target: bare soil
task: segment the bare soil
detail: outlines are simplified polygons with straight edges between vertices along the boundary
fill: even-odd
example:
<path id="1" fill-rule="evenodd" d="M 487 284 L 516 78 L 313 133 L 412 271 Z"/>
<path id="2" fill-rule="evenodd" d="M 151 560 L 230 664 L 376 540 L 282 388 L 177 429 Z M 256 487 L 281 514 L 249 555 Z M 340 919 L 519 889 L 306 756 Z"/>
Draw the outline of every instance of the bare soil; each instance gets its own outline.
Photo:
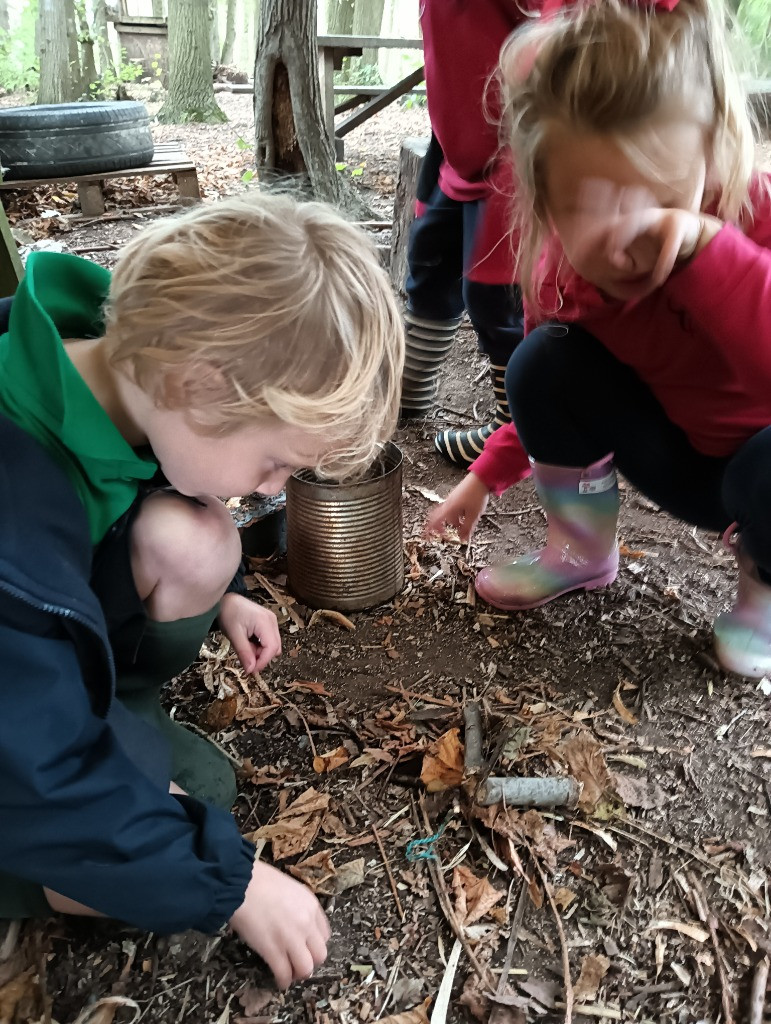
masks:
<path id="1" fill-rule="evenodd" d="M 253 593 L 275 607 L 283 623 L 285 655 L 258 683 L 244 679 L 221 637 L 213 633 L 200 662 L 170 686 L 169 702 L 177 717 L 209 732 L 243 765 L 238 818 L 248 834 L 273 824 L 270 838 L 257 836 L 264 857 L 281 856 L 280 844 L 293 835 L 302 852 L 276 862 L 296 867 L 319 891 L 335 929 L 328 961 L 312 980 L 279 995 L 260 961 L 228 934 L 153 936 L 116 924 L 55 919 L 22 927 L 0 964 L 0 1020 L 115 1021 L 350 1024 L 404 1013 L 398 1024 L 425 1022 L 424 999 L 436 997 L 455 938 L 447 921 L 445 891 L 485 978 L 481 983 L 465 951 L 455 974 L 447 1020 L 565 1021 L 571 989 L 586 1019 L 710 1024 L 750 1018 L 750 989 L 757 964 L 769 951 L 769 870 L 771 866 L 771 687 L 721 674 L 711 654 L 711 620 L 731 599 L 736 577 L 732 558 L 714 536 L 675 521 L 627 486 L 622 491 L 622 570 L 611 588 L 567 597 L 530 613 L 504 616 L 474 600 L 474 570 L 541 543 L 544 518 L 529 481 L 492 502 L 471 547 L 425 542 L 420 535 L 429 506 L 460 478 L 432 451 L 433 432 L 483 412 L 489 403 L 471 330 L 464 329 L 445 370 L 436 415 L 397 434 L 403 453 L 406 587 L 391 603 L 335 621 L 291 601 L 281 560 L 254 562 Z M 131 209 L 174 202 L 172 187 L 128 182 L 113 187 L 106 219 L 84 223 L 69 219 L 77 199 L 66 191 L 8 197 L 8 210 L 19 229 L 111 266 L 121 246 L 156 212 Z M 492 819 L 459 784 L 451 730 L 463 730 L 463 710 L 474 699 L 483 708 L 484 751 L 494 775 L 555 775 L 570 770 L 585 783 L 583 809 L 521 813 L 501 807 Z M 389 220 L 401 138 L 427 133 L 426 110 L 389 108 L 349 137 L 347 160 L 373 207 Z M 220 94 L 229 124 L 155 129 L 159 138 L 181 138 L 199 167 L 206 200 L 238 189 L 250 154 L 236 145 L 251 133 L 250 99 Z M 285 811 L 312 788 L 325 805 L 292 824 Z M 447 788 L 428 795 L 420 778 L 433 751 Z M 509 985 L 500 985 L 498 973 L 511 946 Z M 428 835 L 438 836 L 428 848 L 408 845 Z M 62 210 L 62 216 L 32 219 L 43 210 Z M 125 1007 L 102 1004 L 106 996 L 128 1001 Z M 498 990 L 498 1003 L 482 995 L 491 984 Z"/>

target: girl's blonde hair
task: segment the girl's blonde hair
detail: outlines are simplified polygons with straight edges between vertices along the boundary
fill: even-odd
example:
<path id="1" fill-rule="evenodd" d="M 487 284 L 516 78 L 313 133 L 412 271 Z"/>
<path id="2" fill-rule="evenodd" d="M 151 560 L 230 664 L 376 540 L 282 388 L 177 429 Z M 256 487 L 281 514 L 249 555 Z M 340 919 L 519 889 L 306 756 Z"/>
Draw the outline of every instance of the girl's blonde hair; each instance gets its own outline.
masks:
<path id="1" fill-rule="evenodd" d="M 274 419 L 328 438 L 330 454 L 315 469 L 326 476 L 349 477 L 366 468 L 395 427 L 404 350 L 403 332 L 397 304 L 376 250 L 365 234 L 322 203 L 296 201 L 285 195 L 252 194 L 198 207 L 177 218 L 157 221 L 124 249 L 113 276 L 106 308 L 106 341 L 110 362 L 162 406 L 186 407 L 202 433 L 225 435 L 244 426 Z M 183 398 L 175 398 L 169 381 L 184 377 Z"/>
<path id="2" fill-rule="evenodd" d="M 749 187 L 755 164 L 755 141 L 745 96 L 729 52 L 725 27 L 712 0 L 680 0 L 671 12 L 628 0 L 580 0 L 576 4 L 532 22 L 511 35 L 501 54 L 500 74 L 503 97 L 503 142 L 512 148 L 517 176 L 515 220 L 519 233 L 518 258 L 520 281 L 531 306 L 538 310 L 538 261 L 549 232 L 544 190 L 543 146 L 553 128 L 615 137 L 630 158 L 641 157 L 631 137 L 656 121 L 682 119 L 704 125 L 710 180 L 716 183 L 717 212 L 722 219 L 734 221 L 750 210 Z"/>

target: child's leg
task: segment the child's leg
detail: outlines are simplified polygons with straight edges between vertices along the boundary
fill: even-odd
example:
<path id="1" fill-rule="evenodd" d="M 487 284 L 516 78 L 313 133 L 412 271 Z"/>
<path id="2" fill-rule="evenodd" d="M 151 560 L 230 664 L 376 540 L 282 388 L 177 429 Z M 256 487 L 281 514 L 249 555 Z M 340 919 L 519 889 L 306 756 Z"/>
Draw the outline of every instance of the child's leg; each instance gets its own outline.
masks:
<path id="1" fill-rule="evenodd" d="M 470 465 L 482 451 L 486 439 L 499 427 L 511 419 L 505 387 L 505 372 L 513 351 L 523 339 L 523 313 L 521 293 L 518 285 L 488 284 L 465 278 L 463 286 L 464 301 L 472 324 L 477 334 L 479 349 L 490 361 L 490 377 L 496 404 L 493 419 L 479 427 L 466 430 L 445 430 L 437 434 L 434 441 L 436 449 L 445 458 L 458 465 Z M 470 208 L 476 204 L 465 204 Z"/>
<path id="2" fill-rule="evenodd" d="M 107 539 L 98 553 L 93 585 L 105 608 L 116 665 L 116 693 L 122 705 L 152 726 L 170 748 L 172 777 L 193 795 L 228 808 L 235 798 L 235 782 L 231 764 L 209 742 L 170 720 L 160 704 L 159 696 L 163 685 L 190 665 L 195 659 L 217 613 L 218 602 L 236 572 L 242 554 L 237 531 L 224 505 L 214 498 L 200 503 L 169 492 L 156 492 L 143 500 L 124 533 Z"/>
<path id="3" fill-rule="evenodd" d="M 419 217 L 414 220 L 410 230 L 408 253 L 408 274 L 406 283 L 407 307 L 405 315 L 406 349 L 402 385 L 401 412 L 404 417 L 424 416 L 431 412 L 440 370 L 453 344 L 464 309 L 462 290 L 463 244 L 463 203 L 447 198 L 437 185 Z"/>
<path id="4" fill-rule="evenodd" d="M 669 420 L 657 400 L 638 377 L 581 328 L 556 326 L 535 330 L 515 351 L 506 373 L 508 395 L 517 429 L 534 461 L 533 474 L 547 517 L 547 546 L 505 564 L 484 569 L 477 578 L 477 590 L 486 601 L 511 611 L 540 605 L 567 591 L 604 585 L 614 579 L 617 565 L 616 530 L 618 499 L 612 457 L 632 483 L 672 514 L 706 528 L 724 529 L 730 520 L 721 500 L 721 483 L 727 460 L 706 457 L 693 448 L 684 433 Z"/>

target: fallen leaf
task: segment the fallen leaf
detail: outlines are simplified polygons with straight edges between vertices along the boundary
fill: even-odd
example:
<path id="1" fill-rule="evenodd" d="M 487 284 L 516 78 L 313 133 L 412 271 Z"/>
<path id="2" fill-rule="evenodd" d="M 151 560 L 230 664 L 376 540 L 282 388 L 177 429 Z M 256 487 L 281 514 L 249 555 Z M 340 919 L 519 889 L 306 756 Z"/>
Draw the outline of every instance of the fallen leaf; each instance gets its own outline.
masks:
<path id="1" fill-rule="evenodd" d="M 709 939 L 710 933 L 706 930 L 694 924 L 680 922 L 672 920 L 659 920 L 651 922 L 645 932 L 649 932 L 663 930 L 672 930 L 691 938 L 699 942 L 704 942 Z"/>
<path id="2" fill-rule="evenodd" d="M 130 1023 L 137 1020 L 141 1012 L 139 1005 L 132 999 L 121 996 L 111 996 L 102 998 L 86 1007 L 77 1017 L 74 1024 L 112 1024 L 116 1013 L 119 1008 L 130 1008 L 135 1011 L 134 1016 L 130 1019 Z M 6 1018 L 0 1017 L 4 1023 Z"/>
<path id="3" fill-rule="evenodd" d="M 218 732 L 227 729 L 232 723 L 236 715 L 239 701 L 237 695 L 233 693 L 228 695 L 221 699 L 216 699 L 209 704 L 204 713 L 204 725 L 209 731 Z"/>
<path id="4" fill-rule="evenodd" d="M 430 995 L 418 1006 L 410 1010 L 383 1018 L 381 1018 L 380 1024 L 429 1024 L 429 1020 L 427 1011 L 431 1001 Z"/>
<path id="5" fill-rule="evenodd" d="M 337 873 L 330 851 L 324 850 L 288 867 L 289 873 L 309 887 L 316 894 L 330 895 L 333 890 L 333 881 Z M 250 1011 L 243 1007 L 247 1013 L 254 1013 L 258 1011 Z"/>
<path id="6" fill-rule="evenodd" d="M 634 726 L 639 724 L 639 720 L 625 705 L 621 696 L 621 683 L 619 683 L 614 692 L 612 700 L 613 706 L 621 719 L 628 724 Z"/>
<path id="7" fill-rule="evenodd" d="M 574 987 L 574 997 L 576 1001 L 593 1002 L 597 997 L 599 986 L 609 969 L 610 961 L 605 955 L 588 955 L 582 959 L 579 977 Z"/>
<path id="8" fill-rule="evenodd" d="M 307 627 L 309 629 L 321 618 L 332 621 L 344 628 L 350 631 L 355 631 L 355 625 L 349 618 L 338 611 L 331 609 L 326 609 L 322 608 L 315 611 L 308 622 Z"/>
<path id="9" fill-rule="evenodd" d="M 335 894 L 339 894 L 345 891 L 363 883 L 365 876 L 365 858 L 362 857 L 346 863 L 339 868 L 333 882 L 333 890 Z"/>
<path id="10" fill-rule="evenodd" d="M 261 725 L 281 707 L 280 703 L 258 707 L 252 707 L 244 706 L 236 712 L 235 720 L 241 722 L 248 722 L 254 725 Z"/>
<path id="11" fill-rule="evenodd" d="M 610 787 L 611 781 L 603 753 L 597 741 L 587 733 L 579 733 L 569 738 L 555 747 L 555 753 L 565 764 L 571 773 L 583 786 L 578 805 L 581 810 L 590 813 L 596 808 L 605 791 Z"/>
<path id="12" fill-rule="evenodd" d="M 452 887 L 455 898 L 455 911 L 460 924 L 464 926 L 479 920 L 488 913 L 491 908 L 503 898 L 504 893 L 494 888 L 486 877 L 476 877 L 466 866 L 460 865 L 453 870 Z"/>
<path id="13" fill-rule="evenodd" d="M 0 987 L 0 1021 L 9 1023 L 17 1018 L 17 1008 L 23 1003 L 28 1004 L 35 999 L 38 989 L 38 979 L 34 968 L 30 967 Z"/>
<path id="14" fill-rule="evenodd" d="M 276 992 L 263 988 L 259 988 L 248 982 L 243 992 L 238 995 L 238 1000 L 248 1018 L 259 1015 L 276 997 Z"/>
<path id="15" fill-rule="evenodd" d="M 618 796 L 627 807 L 643 809 L 647 810 L 661 807 L 668 802 L 668 796 L 656 781 L 637 778 L 620 773 L 612 772 L 610 776 Z"/>
<path id="16" fill-rule="evenodd" d="M 332 696 L 322 683 L 318 681 L 300 680 L 295 680 L 288 684 L 289 690 L 297 690 L 309 692 L 322 696 Z"/>
<path id="17" fill-rule="evenodd" d="M 535 979 L 529 979 L 527 980 L 518 982 L 518 987 L 524 991 L 546 1009 L 554 1009 L 557 999 L 560 994 L 560 987 L 556 982 L 546 981 L 542 981 Z"/>
<path id="18" fill-rule="evenodd" d="M 567 887 L 558 887 L 553 894 L 553 899 L 556 905 L 563 911 L 577 898 L 575 893 Z"/>
<path id="19" fill-rule="evenodd" d="M 417 485 L 413 485 L 408 489 L 415 491 L 420 494 L 429 501 L 436 503 L 441 503 L 445 500 L 436 492 L 427 488 Z"/>
<path id="20" fill-rule="evenodd" d="M 313 842 L 319 830 L 322 818 L 330 803 L 330 795 L 321 793 L 311 787 L 307 790 L 283 811 L 275 821 L 247 835 L 250 840 L 261 838 L 271 842 L 274 860 L 279 860 L 301 853 L 308 849 Z"/>
<path id="21" fill-rule="evenodd" d="M 627 545 L 623 543 L 619 545 L 619 554 L 620 556 L 632 559 L 638 559 L 646 557 L 647 553 L 643 550 L 633 549 L 629 548 Z"/>
<path id="22" fill-rule="evenodd" d="M 318 774 L 324 774 L 332 771 L 348 761 L 350 756 L 348 752 L 344 746 L 340 746 L 324 754 L 315 756 L 313 760 L 313 769 Z"/>
<path id="23" fill-rule="evenodd" d="M 424 757 L 421 774 L 421 780 L 429 792 L 437 792 L 459 786 L 464 776 L 464 749 L 459 738 L 460 732 L 457 727 L 445 733 L 432 743 Z"/>

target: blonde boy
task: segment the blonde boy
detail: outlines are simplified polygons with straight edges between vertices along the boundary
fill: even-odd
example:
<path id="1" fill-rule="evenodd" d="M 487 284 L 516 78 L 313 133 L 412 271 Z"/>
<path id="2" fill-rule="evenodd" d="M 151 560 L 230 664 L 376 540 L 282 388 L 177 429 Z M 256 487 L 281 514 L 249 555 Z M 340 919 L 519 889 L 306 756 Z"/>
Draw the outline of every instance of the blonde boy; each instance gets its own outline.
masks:
<path id="1" fill-rule="evenodd" d="M 281 987 L 309 974 L 326 957 L 327 919 L 310 891 L 266 864 L 257 863 L 228 812 L 236 793 L 231 768 L 211 746 L 168 719 L 157 700 L 161 685 L 193 660 L 215 615 L 248 673 L 261 670 L 281 649 L 276 617 L 229 586 L 242 558 L 237 533 L 220 498 L 253 492 L 276 493 L 299 466 L 343 477 L 366 465 L 395 422 L 403 349 L 398 311 L 374 249 L 362 234 L 323 205 L 260 196 L 227 200 L 151 226 L 125 249 L 114 274 L 71 256 L 35 253 L 15 297 L 0 308 L 0 918 L 60 912 L 105 914 L 154 931 L 213 930 L 227 922 L 267 961 Z"/>

